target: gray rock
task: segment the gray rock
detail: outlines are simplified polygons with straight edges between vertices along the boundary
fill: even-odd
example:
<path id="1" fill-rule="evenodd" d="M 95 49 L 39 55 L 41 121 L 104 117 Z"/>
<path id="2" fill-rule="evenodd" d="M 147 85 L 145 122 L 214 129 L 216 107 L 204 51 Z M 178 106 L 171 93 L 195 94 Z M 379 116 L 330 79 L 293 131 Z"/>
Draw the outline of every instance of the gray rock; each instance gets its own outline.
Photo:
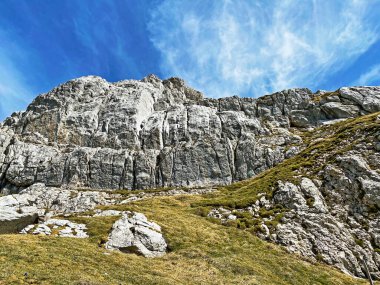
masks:
<path id="1" fill-rule="evenodd" d="M 256 232 L 257 236 L 265 240 L 270 240 L 286 247 L 289 252 L 296 253 L 311 259 L 322 261 L 337 268 L 350 275 L 366 277 L 361 259 L 365 257 L 373 277 L 380 278 L 380 259 L 377 250 L 380 244 L 380 217 L 379 213 L 380 181 L 380 174 L 375 170 L 371 169 L 365 157 L 356 152 L 350 152 L 337 158 L 335 164 L 327 165 L 317 178 L 312 179 L 305 177 L 299 177 L 299 185 L 290 182 L 278 181 L 277 186 L 274 190 L 273 198 L 266 197 L 265 193 L 258 194 L 258 199 L 249 207 L 232 211 L 224 208 L 212 209 L 207 216 L 221 220 L 222 224 L 228 224 L 228 217 L 233 215 L 236 211 L 250 213 L 254 219 L 259 219 L 260 231 Z M 274 220 L 274 216 L 264 217 L 260 215 L 261 209 L 270 210 L 280 207 L 285 210 L 279 223 L 269 229 L 266 223 Z"/>
<path id="2" fill-rule="evenodd" d="M 23 212 L 18 211 L 14 208 L 10 207 L 0 207 L 0 234 L 17 233 L 27 226 L 31 224 L 35 223 L 38 217 L 37 211 L 33 211 Z"/>
<path id="3" fill-rule="evenodd" d="M 100 210 L 96 210 L 96 214 L 95 212 L 94 217 L 101 216 L 119 216 L 123 213 L 121 211 L 115 210 L 106 210 L 102 211 Z"/>
<path id="4" fill-rule="evenodd" d="M 58 234 L 55 234 L 60 237 L 83 238 L 88 238 L 88 234 L 86 232 L 87 227 L 83 224 L 79 224 L 72 222 L 68 220 L 56 219 L 48 219 L 48 220 L 37 225 L 29 225 L 19 232 L 25 234 L 31 233 L 37 235 L 52 235 L 52 229 L 58 229 Z"/>
<path id="5" fill-rule="evenodd" d="M 149 76 L 140 81 L 128 80 L 112 83 L 96 76 L 88 76 L 69 81 L 38 97 L 30 104 L 25 112 L 15 113 L 4 121 L 0 129 L 0 192 L 7 194 L 16 193 L 35 183 L 42 183 L 50 187 L 87 187 L 95 189 L 141 189 L 168 186 L 203 186 L 207 184 L 226 184 L 251 177 L 273 166 L 296 153 L 288 148 L 303 143 L 299 137 L 288 131 L 290 127 L 308 128 L 317 126 L 322 122 L 377 111 L 380 107 L 380 88 L 374 87 L 340 88 L 332 100 L 318 102 L 313 99 L 317 96 L 307 89 L 289 89 L 256 99 L 235 97 L 216 99 L 203 98 L 202 94 L 185 85 L 184 81 L 178 78 L 171 78 L 163 81 L 154 76 Z"/>
<path id="6" fill-rule="evenodd" d="M 109 236 L 109 240 L 106 244 L 106 248 L 112 250 L 116 249 L 126 253 L 134 253 L 148 257 L 155 257 L 162 256 L 166 251 L 167 245 L 161 233 L 161 229 L 157 224 L 148 221 L 146 217 L 141 213 L 129 212 L 125 212 L 121 218 L 113 224 L 112 230 Z"/>
<path id="7" fill-rule="evenodd" d="M 50 227 L 46 226 L 48 225 L 42 224 L 40 224 L 34 229 L 33 234 L 40 235 L 38 234 L 47 235 L 51 235 L 51 231 Z M 27 232 L 28 232 L 26 228 L 22 231 Z"/>
<path id="8" fill-rule="evenodd" d="M 344 87 L 339 89 L 339 92 L 342 98 L 349 100 L 351 102 L 355 102 L 359 106 L 366 112 L 371 113 L 380 111 L 380 87 L 373 86 L 375 87 L 354 87 L 350 88 Z"/>
<path id="9" fill-rule="evenodd" d="M 20 209 L 20 211 L 32 211 L 37 213 L 41 216 L 45 215 L 47 211 L 56 215 L 61 214 L 67 214 L 83 212 L 94 209 L 97 205 L 106 205 L 114 203 L 118 195 L 100 191 L 85 191 L 71 190 L 52 187 L 47 187 L 41 183 L 37 183 L 23 190 L 18 194 L 9 195 L 0 197 L 0 207 L 10 207 L 16 209 Z"/>
<path id="10" fill-rule="evenodd" d="M 307 178 L 302 178 L 300 185 L 279 182 L 278 189 L 275 193 L 273 198 L 275 202 L 291 209 L 293 212 L 287 214 L 288 218 L 282 223 L 277 226 L 273 233 L 274 241 L 287 247 L 289 251 L 298 253 L 311 258 L 316 258 L 336 267 L 349 274 L 364 277 L 361 258 L 368 257 L 367 262 L 374 277 L 380 278 L 380 260 L 375 250 L 379 241 L 380 233 L 379 229 L 380 223 L 379 209 L 380 183 L 380 174 L 370 168 L 365 158 L 357 154 L 348 154 L 337 158 L 337 165 L 327 165 L 323 172 L 323 179 L 321 185 L 317 187 L 314 182 Z M 305 207 L 303 202 L 311 198 L 312 206 Z"/>
<path id="11" fill-rule="evenodd" d="M 358 115 L 360 110 L 359 106 L 353 105 L 345 105 L 339 102 L 329 102 L 322 105 L 321 106 L 322 111 L 324 111 L 329 119 L 344 118 L 354 117 Z"/>
<path id="12" fill-rule="evenodd" d="M 305 197 L 302 194 L 301 190 L 295 185 L 289 182 L 285 182 L 279 181 L 278 184 L 278 189 L 275 193 L 273 199 L 275 203 L 283 205 L 288 208 L 298 210 L 303 210 L 307 208 L 306 201 Z"/>

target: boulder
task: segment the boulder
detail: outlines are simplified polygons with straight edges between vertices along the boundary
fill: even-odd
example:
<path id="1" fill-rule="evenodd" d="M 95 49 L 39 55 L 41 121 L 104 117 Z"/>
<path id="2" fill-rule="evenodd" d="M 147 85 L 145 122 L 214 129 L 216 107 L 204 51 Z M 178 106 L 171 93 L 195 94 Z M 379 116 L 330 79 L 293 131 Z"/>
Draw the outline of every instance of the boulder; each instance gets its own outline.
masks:
<path id="1" fill-rule="evenodd" d="M 322 111 L 324 111 L 329 119 L 348 118 L 357 116 L 359 113 L 360 109 L 358 106 L 354 105 L 345 105 L 339 102 L 329 102 L 322 105 L 321 106 Z"/>
<path id="2" fill-rule="evenodd" d="M 36 222 L 38 217 L 37 210 L 35 207 L 34 211 L 28 208 L 28 211 L 23 212 L 11 207 L 2 207 L 0 210 L 0 234 L 17 233 L 27 226 Z"/>
<path id="3" fill-rule="evenodd" d="M 153 222 L 148 221 L 144 214 L 133 212 L 125 212 L 120 219 L 115 222 L 113 226 L 107 243 L 106 244 L 106 248 L 112 250 L 116 249 L 126 253 L 133 253 L 147 257 L 157 257 L 165 254 L 167 247 L 166 242 L 161 233 L 160 226 Z"/>

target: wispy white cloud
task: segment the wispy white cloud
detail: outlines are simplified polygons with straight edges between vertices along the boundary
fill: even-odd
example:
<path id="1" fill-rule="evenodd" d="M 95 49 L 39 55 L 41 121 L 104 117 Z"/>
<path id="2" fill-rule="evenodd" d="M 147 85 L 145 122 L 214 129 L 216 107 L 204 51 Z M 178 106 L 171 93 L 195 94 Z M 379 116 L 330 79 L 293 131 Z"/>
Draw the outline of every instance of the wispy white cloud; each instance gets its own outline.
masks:
<path id="1" fill-rule="evenodd" d="M 367 72 L 366 72 L 360 75 L 360 77 L 352 84 L 355 85 L 365 86 L 368 85 L 379 85 L 380 83 L 380 64 L 372 66 Z"/>
<path id="2" fill-rule="evenodd" d="M 287 88 L 308 86 L 313 89 L 325 80 L 327 76 L 350 65 L 357 58 L 369 49 L 371 45 L 379 39 L 378 28 L 368 15 L 375 4 L 379 8 L 379 1 L 362 1 L 358 0 L 336 1 L 314 0 L 310 1 L 296 0 L 260 1 L 232 1 L 228 0 L 212 1 L 199 0 L 185 1 L 165 0 L 158 8 L 154 9 L 149 27 L 152 42 L 161 53 L 163 73 L 182 77 L 195 87 L 214 97 L 220 97 L 235 94 L 256 96 Z"/>
<path id="3" fill-rule="evenodd" d="M 0 121 L 8 115 L 15 111 L 24 109 L 33 97 L 33 90 L 27 83 L 18 68 L 16 62 L 15 64 L 16 59 L 21 60 L 28 60 L 28 55 L 26 54 L 9 40 L 4 32 L 0 30 L 0 41 L 4 43 L 7 42 L 7 48 L 0 47 Z"/>

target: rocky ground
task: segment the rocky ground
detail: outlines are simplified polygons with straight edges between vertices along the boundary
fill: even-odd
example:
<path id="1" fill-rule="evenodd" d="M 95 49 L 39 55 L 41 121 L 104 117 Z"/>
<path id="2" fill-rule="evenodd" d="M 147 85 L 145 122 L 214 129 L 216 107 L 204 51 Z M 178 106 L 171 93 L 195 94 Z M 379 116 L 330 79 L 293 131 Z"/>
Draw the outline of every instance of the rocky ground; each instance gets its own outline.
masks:
<path id="1" fill-rule="evenodd" d="M 140 254 L 147 257 L 155 257 L 165 254 L 167 245 L 161 233 L 160 226 L 153 222 L 148 221 L 144 214 L 127 211 L 107 210 L 103 211 L 95 208 L 102 206 L 112 206 L 123 205 L 133 202 L 155 197 L 204 194 L 214 192 L 213 188 L 173 189 L 159 190 L 148 192 L 131 193 L 127 191 L 121 195 L 112 192 L 87 190 L 87 189 L 78 190 L 47 187 L 41 183 L 37 183 L 23 190 L 19 193 L 0 197 L 0 234 L 15 233 L 40 235 L 79 238 L 88 238 L 86 224 L 79 224 L 63 218 L 73 216 L 98 217 L 116 216 L 120 218 L 114 223 L 105 246 L 109 250 L 117 249 L 123 252 Z"/>
<path id="2" fill-rule="evenodd" d="M 319 134 L 313 130 L 314 136 L 324 136 L 320 141 L 314 137 L 310 140 L 312 145 L 283 165 L 274 168 L 273 172 L 286 170 L 285 175 L 278 174 L 270 177 L 273 182 L 270 188 L 260 187 L 260 181 L 265 181 L 265 176 L 257 180 L 256 198 L 244 207 L 224 207 L 214 208 L 208 213 L 209 217 L 218 219 L 224 224 L 242 222 L 242 227 L 253 226 L 256 234 L 261 238 L 283 245 L 290 251 L 315 260 L 319 260 L 335 266 L 349 274 L 365 277 L 364 260 L 366 261 L 373 277 L 379 280 L 380 274 L 380 247 L 379 214 L 380 174 L 378 145 L 380 140 L 380 115 L 376 113 L 368 117 L 354 120 L 319 130 Z"/>

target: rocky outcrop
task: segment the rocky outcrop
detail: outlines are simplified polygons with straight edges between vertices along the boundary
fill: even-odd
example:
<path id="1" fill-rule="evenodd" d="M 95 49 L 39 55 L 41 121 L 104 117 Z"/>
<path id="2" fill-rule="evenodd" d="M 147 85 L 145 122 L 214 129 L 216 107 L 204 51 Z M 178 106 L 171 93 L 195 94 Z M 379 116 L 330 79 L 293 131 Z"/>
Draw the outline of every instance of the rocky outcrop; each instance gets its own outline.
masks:
<path id="1" fill-rule="evenodd" d="M 290 131 L 294 127 L 313 127 L 325 121 L 361 115 L 380 110 L 380 87 L 341 88 L 337 92 L 313 94 L 309 89 L 291 89 L 256 99 L 235 97 L 216 99 L 204 98 L 202 94 L 186 86 L 182 79 L 174 78 L 163 81 L 154 76 L 149 76 L 140 81 L 128 80 L 112 83 L 98 77 L 88 76 L 66 82 L 51 91 L 36 98 L 25 112 L 15 113 L 4 121 L 0 129 L 0 188 L 2 193 L 16 193 L 36 183 L 43 183 L 50 187 L 60 187 L 66 185 L 73 187 L 88 187 L 96 189 L 140 189 L 167 186 L 191 186 L 211 184 L 226 184 L 251 177 L 273 166 L 298 152 L 301 138 Z"/>
<path id="2" fill-rule="evenodd" d="M 0 207 L 2 212 L 9 211 L 7 212 L 18 213 L 13 215 L 15 217 L 26 215 L 33 215 L 35 221 L 37 216 L 38 216 L 42 219 L 48 218 L 54 215 L 61 215 L 77 213 L 93 210 L 97 206 L 115 204 L 116 202 L 121 196 L 116 194 L 111 194 L 106 192 L 96 191 L 85 191 L 64 189 L 51 187 L 47 187 L 43 184 L 37 183 L 23 190 L 18 194 L 9 195 L 0 197 Z M 1 227 L 3 224 L 1 221 Z M 22 229 L 21 227 L 18 231 Z"/>
<path id="3" fill-rule="evenodd" d="M 153 222 L 148 221 L 144 214 L 133 212 L 124 212 L 122 216 L 113 226 L 105 247 L 112 250 L 116 249 L 126 253 L 134 253 L 148 257 L 157 257 L 165 254 L 167 247 L 166 242 L 162 235 L 160 226 Z"/>
<path id="4" fill-rule="evenodd" d="M 329 264 L 334 265 L 346 272 L 359 276 L 365 277 L 362 258 L 367 260 L 370 270 L 375 277 L 380 278 L 380 264 L 379 247 L 380 233 L 379 229 L 380 217 L 378 213 L 380 192 L 380 175 L 369 167 L 365 159 L 357 155 L 347 155 L 338 158 L 337 165 L 329 165 L 324 169 L 322 184 L 318 187 L 314 182 L 307 178 L 303 178 L 299 186 L 289 183 L 280 183 L 274 197 L 274 202 L 283 205 L 292 210 L 285 215 L 282 222 L 276 229 L 272 237 L 275 241 L 287 247 L 290 251 L 300 253 L 305 256 L 319 259 Z"/>
<path id="5" fill-rule="evenodd" d="M 212 209 L 207 216 L 221 220 L 223 224 L 248 225 L 260 237 L 283 245 L 290 251 L 314 260 L 321 260 L 353 275 L 364 276 L 362 258 L 366 258 L 373 277 L 380 278 L 380 218 L 380 182 L 379 165 L 380 133 L 376 131 L 379 119 L 370 121 L 371 142 L 363 142 L 366 135 L 359 127 L 350 129 L 353 139 L 336 140 L 346 146 L 328 158 L 322 151 L 332 151 L 333 146 L 312 149 L 318 141 L 304 143 L 300 135 L 301 130 L 312 130 L 317 127 L 344 121 L 349 118 L 380 111 L 380 87 L 364 87 L 342 88 L 333 92 L 318 92 L 314 94 L 309 89 L 290 89 L 256 99 L 235 97 L 216 99 L 204 98 L 202 94 L 186 86 L 182 79 L 174 78 L 163 81 L 152 75 L 140 81 L 130 80 L 110 83 L 98 77 L 91 76 L 72 80 L 35 99 L 25 112 L 15 113 L 0 125 L 0 193 L 9 195 L 0 197 L 0 233 L 16 232 L 49 235 L 58 231 L 59 236 L 86 238 L 85 226 L 64 220 L 50 219 L 54 215 L 66 215 L 94 210 L 96 217 L 109 216 L 122 216 L 113 226 L 106 248 L 152 257 L 164 255 L 167 247 L 159 226 L 140 213 L 111 210 L 95 210 L 96 206 L 122 204 L 164 195 L 203 194 L 213 191 L 212 187 L 197 187 L 212 184 L 226 184 L 251 177 L 308 148 L 312 157 L 318 172 L 302 172 L 297 162 L 290 166 L 297 170 L 292 172 L 294 176 L 281 179 L 275 177 L 276 186 L 247 199 L 252 205 L 242 209 L 223 207 Z M 188 186 L 193 189 L 180 189 L 124 195 L 93 189 L 134 189 L 155 188 L 164 186 Z M 334 132 L 333 127 L 326 132 Z"/>
<path id="6" fill-rule="evenodd" d="M 283 181 L 278 181 L 272 199 L 266 199 L 263 192 L 255 204 L 243 209 L 231 210 L 222 208 L 215 208 L 207 216 L 218 219 L 224 224 L 234 221 L 243 213 L 248 213 L 250 217 L 258 221 L 256 234 L 263 239 L 272 241 L 284 246 L 292 253 L 296 253 L 313 260 L 321 261 L 339 268 L 346 273 L 365 278 L 364 260 L 366 260 L 372 276 L 380 280 L 380 217 L 379 213 L 380 181 L 380 175 L 378 171 L 372 170 L 365 158 L 357 154 L 347 154 L 337 158 L 337 164 L 329 164 L 324 168 L 319 177 L 312 180 L 306 177 L 301 177 L 299 184 Z M 279 214 L 272 209 L 281 209 Z"/>
<path id="7" fill-rule="evenodd" d="M 87 228 L 85 224 L 79 224 L 72 222 L 68 220 L 58 219 L 48 219 L 48 220 L 38 224 L 39 225 L 30 224 L 20 231 L 21 234 L 48 235 L 47 236 L 53 235 L 61 237 L 81 238 L 85 238 L 89 237 L 86 232 Z"/>

